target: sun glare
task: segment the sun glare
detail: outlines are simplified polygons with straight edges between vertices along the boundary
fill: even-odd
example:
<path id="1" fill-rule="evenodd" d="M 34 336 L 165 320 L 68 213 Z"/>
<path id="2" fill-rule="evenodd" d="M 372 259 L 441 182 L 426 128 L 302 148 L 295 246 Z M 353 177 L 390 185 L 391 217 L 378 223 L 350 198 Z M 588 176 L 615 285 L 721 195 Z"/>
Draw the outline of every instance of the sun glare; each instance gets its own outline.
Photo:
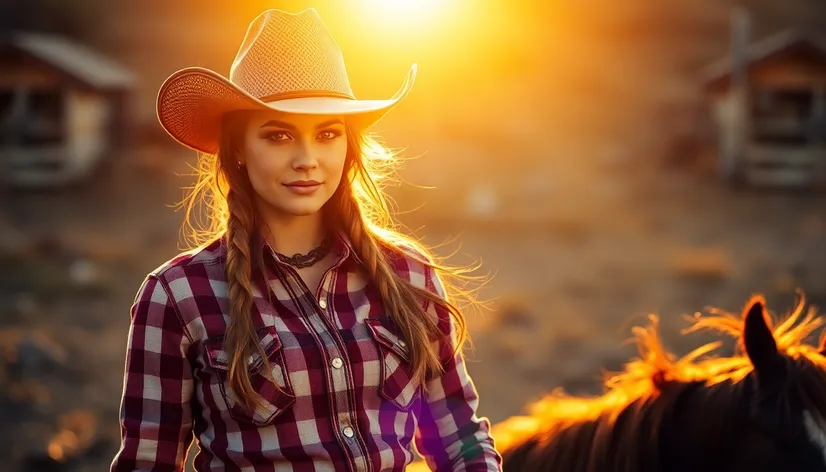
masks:
<path id="1" fill-rule="evenodd" d="M 419 26 L 422 26 L 435 16 L 440 15 L 441 11 L 451 0 L 363 0 L 366 4 L 368 14 L 378 23 L 398 25 L 415 23 Z"/>

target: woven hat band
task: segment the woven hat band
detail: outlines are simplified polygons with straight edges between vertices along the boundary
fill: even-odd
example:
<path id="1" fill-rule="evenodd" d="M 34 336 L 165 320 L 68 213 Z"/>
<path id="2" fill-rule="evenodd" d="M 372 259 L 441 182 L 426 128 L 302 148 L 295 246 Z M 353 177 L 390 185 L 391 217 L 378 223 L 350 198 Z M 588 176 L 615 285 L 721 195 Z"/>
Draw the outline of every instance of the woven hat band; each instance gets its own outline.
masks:
<path id="1" fill-rule="evenodd" d="M 334 98 L 340 98 L 354 100 L 356 98 L 350 95 L 323 90 L 312 91 L 314 90 L 310 90 L 306 91 L 296 91 L 284 92 L 258 98 L 264 102 L 271 102 L 279 100 L 302 98 L 327 97 Z"/>

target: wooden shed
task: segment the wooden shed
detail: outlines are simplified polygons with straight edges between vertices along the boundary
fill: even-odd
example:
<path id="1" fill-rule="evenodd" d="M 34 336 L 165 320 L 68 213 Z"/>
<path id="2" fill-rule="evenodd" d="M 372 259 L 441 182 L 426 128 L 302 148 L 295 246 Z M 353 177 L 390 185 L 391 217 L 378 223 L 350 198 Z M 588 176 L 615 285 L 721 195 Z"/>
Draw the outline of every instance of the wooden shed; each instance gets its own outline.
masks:
<path id="1" fill-rule="evenodd" d="M 89 175 L 124 142 L 129 125 L 129 96 L 135 81 L 132 74 L 94 51 L 63 37 L 36 33 L 13 33 L 0 39 L 0 182 L 17 186 L 54 186 L 80 181 Z"/>
<path id="2" fill-rule="evenodd" d="M 782 31 L 756 42 L 748 41 L 748 17 L 740 12 L 733 23 L 731 55 L 707 66 L 703 79 L 716 131 L 721 175 L 727 180 L 756 186 L 807 188 L 826 185 L 826 37 L 797 30 Z"/>

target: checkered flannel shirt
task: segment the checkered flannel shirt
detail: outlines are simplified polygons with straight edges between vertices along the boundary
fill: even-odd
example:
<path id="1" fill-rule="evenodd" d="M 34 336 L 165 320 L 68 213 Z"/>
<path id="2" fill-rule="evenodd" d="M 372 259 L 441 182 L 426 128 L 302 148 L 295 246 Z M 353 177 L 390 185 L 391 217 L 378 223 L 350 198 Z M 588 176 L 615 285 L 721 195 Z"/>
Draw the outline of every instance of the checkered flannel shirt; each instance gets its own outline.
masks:
<path id="1" fill-rule="evenodd" d="M 229 355 L 221 343 L 228 321 L 228 292 L 225 274 L 226 239 L 220 238 L 203 247 L 178 255 L 147 275 L 132 304 L 120 412 L 121 444 L 110 471 L 182 471 L 187 449 L 193 437 L 199 447 L 193 463 L 197 471 L 373 471 L 402 470 L 413 459 L 412 442 L 432 470 L 501 471 L 501 458 L 490 435 L 488 418 L 477 416 L 478 395 L 461 353 L 454 356 L 455 326 L 445 309 L 429 302 L 426 308 L 452 344 L 442 343 L 441 352 L 445 374 L 427 379 L 428 393 L 410 382 L 410 351 L 383 308 L 381 298 L 347 239 L 339 234 L 334 248 L 337 260 L 313 294 L 292 268 L 280 262 L 262 240 L 269 274 L 253 276 L 253 318 L 262 347 L 270 362 L 279 391 L 262 373 L 263 359 L 257 354 L 247 358 L 253 386 L 266 402 L 253 410 L 242 405 L 227 385 Z M 444 287 L 433 270 L 413 257 L 394 257 L 394 268 L 412 283 L 445 297 Z"/>

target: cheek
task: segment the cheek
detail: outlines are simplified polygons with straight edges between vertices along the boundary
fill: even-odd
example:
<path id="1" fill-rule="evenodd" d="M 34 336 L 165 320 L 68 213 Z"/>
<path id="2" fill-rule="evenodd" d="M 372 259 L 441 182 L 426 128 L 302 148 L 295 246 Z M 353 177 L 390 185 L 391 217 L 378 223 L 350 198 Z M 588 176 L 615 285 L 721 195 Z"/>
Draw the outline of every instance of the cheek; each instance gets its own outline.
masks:
<path id="1" fill-rule="evenodd" d="M 759 433 L 748 431 L 740 437 L 738 442 L 731 452 L 731 458 L 725 470 L 735 471 L 764 472 L 789 471 L 804 472 L 822 472 L 824 468 L 823 459 L 816 448 L 796 447 L 792 449 L 784 448 L 779 448 L 771 438 Z"/>
<path id="2" fill-rule="evenodd" d="M 323 163 L 325 175 L 324 177 L 328 179 L 334 180 L 336 186 L 337 185 L 343 170 L 346 158 L 347 146 L 346 142 L 342 137 L 336 142 L 326 146 L 323 150 L 323 159 L 320 159 Z"/>
<path id="3" fill-rule="evenodd" d="M 248 151 L 246 157 L 246 166 L 253 184 L 257 181 L 262 182 L 282 178 L 289 169 L 286 163 L 287 159 L 285 151 L 275 146 L 259 145 L 248 146 Z"/>
<path id="4" fill-rule="evenodd" d="M 731 452 L 731 456 L 728 462 L 728 470 L 736 471 L 740 470 L 754 472 L 770 472 L 783 469 L 775 469 L 781 454 L 775 448 L 773 443 L 766 437 L 760 434 L 746 433 Z"/>

